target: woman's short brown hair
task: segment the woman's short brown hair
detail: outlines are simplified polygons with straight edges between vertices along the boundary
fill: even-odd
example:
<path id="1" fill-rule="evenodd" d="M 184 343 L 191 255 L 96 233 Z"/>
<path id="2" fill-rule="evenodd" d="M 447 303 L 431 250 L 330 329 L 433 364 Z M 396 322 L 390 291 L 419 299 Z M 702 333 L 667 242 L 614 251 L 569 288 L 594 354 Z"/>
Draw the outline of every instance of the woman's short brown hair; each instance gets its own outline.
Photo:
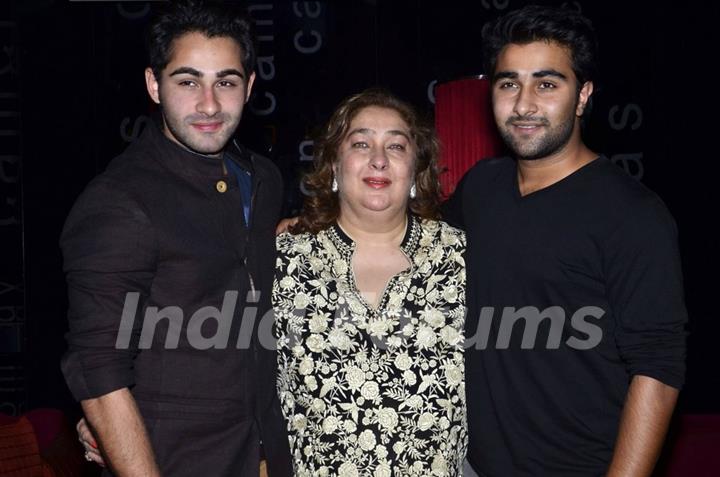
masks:
<path id="1" fill-rule="evenodd" d="M 307 193 L 299 220 L 295 225 L 290 227 L 290 231 L 295 234 L 305 232 L 316 233 L 330 226 L 337 220 L 340 211 L 338 195 L 331 190 L 333 175 L 333 165 L 337 161 L 339 148 L 347 133 L 352 121 L 362 109 L 372 106 L 391 109 L 397 112 L 409 127 L 410 135 L 416 149 L 415 173 L 416 197 L 409 200 L 409 210 L 421 218 L 437 219 L 439 215 L 440 193 L 440 185 L 438 175 L 439 142 L 433 128 L 423 121 L 413 107 L 385 90 L 371 89 L 349 97 L 342 101 L 336 109 L 315 144 L 314 170 L 303 179 Z"/>

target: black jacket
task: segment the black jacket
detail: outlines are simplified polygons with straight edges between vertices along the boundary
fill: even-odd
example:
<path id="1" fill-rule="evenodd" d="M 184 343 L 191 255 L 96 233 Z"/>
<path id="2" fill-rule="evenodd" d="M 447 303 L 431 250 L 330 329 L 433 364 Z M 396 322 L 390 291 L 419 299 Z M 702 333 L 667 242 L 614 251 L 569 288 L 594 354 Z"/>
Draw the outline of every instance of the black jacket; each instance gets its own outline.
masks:
<path id="1" fill-rule="evenodd" d="M 282 202 L 281 176 L 272 162 L 232 143 L 225 153 L 253 174 L 251 226 L 245 224 L 240 193 L 236 182 L 225 175 L 221 160 L 191 153 L 165 137 L 156 125 L 150 124 L 139 139 L 113 161 L 105 172 L 93 180 L 77 201 L 66 222 L 61 241 L 69 293 L 69 348 L 61 364 L 70 389 L 77 400 L 91 399 L 125 387 L 130 388 L 143 416 L 163 475 L 257 475 L 258 447 L 261 438 L 272 476 L 291 474 L 286 433 L 275 392 L 276 351 L 260 345 L 257 329 L 269 310 L 275 255 L 274 232 Z"/>

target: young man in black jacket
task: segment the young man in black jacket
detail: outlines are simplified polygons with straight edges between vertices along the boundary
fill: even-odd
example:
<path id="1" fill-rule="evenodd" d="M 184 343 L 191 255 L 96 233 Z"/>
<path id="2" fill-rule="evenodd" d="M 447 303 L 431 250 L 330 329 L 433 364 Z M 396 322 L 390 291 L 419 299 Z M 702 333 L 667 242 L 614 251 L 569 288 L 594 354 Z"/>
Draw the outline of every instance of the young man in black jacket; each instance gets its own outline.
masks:
<path id="1" fill-rule="evenodd" d="M 141 136 L 86 188 L 69 215 L 61 239 L 70 298 L 68 351 L 61 364 L 69 387 L 81 404 L 109 468 L 116 475 L 228 476 L 257 475 L 264 454 L 271 476 L 291 475 L 286 431 L 275 394 L 275 354 L 258 335 L 258 322 L 269 310 L 275 257 L 274 234 L 281 207 L 281 176 L 272 162 L 247 150 L 232 139 L 255 80 L 255 52 L 249 19 L 227 7 L 191 2 L 175 3 L 156 20 L 149 31 L 150 64 L 145 73 L 148 93 L 163 113 L 160 125 L 149 124 Z"/>
<path id="2" fill-rule="evenodd" d="M 580 123 L 593 91 L 596 42 L 589 21 L 571 10 L 531 6 L 511 13 L 484 27 L 484 56 L 492 84 L 492 103 L 497 126 L 513 157 L 482 160 L 466 174 L 448 205 L 446 218 L 466 229 L 468 244 L 467 398 L 470 439 L 468 459 L 481 476 L 649 476 L 657 459 L 684 375 L 686 317 L 675 224 L 660 199 L 605 158 L 590 150 L 581 139 Z"/>

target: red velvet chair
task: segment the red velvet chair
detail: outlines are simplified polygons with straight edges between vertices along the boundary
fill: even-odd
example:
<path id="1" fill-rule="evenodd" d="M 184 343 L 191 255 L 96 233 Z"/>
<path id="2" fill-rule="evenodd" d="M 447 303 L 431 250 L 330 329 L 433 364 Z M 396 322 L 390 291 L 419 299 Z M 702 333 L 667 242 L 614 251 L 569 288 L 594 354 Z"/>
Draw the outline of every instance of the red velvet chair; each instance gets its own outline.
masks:
<path id="1" fill-rule="evenodd" d="M 666 449 L 655 474 L 658 477 L 720 477 L 720 415 L 683 415 L 673 427 L 668 438 Z"/>
<path id="2" fill-rule="evenodd" d="M 89 469 L 83 457 L 83 450 L 77 439 L 75 429 L 60 410 L 53 409 L 37 409 L 28 412 L 22 416 L 16 417 L 0 414 L 0 476 L 7 477 L 79 477 L 95 469 Z"/>

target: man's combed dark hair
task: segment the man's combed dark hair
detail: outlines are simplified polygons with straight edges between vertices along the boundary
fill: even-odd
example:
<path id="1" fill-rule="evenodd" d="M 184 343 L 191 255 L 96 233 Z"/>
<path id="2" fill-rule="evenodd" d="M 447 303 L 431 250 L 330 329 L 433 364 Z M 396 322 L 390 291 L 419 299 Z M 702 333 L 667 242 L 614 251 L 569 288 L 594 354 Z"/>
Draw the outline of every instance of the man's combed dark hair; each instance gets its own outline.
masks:
<path id="1" fill-rule="evenodd" d="M 510 12 L 485 25 L 482 32 L 483 52 L 486 74 L 493 75 L 498 54 L 508 44 L 526 44 L 537 41 L 554 42 L 568 49 L 571 54 L 573 71 L 578 81 L 578 89 L 586 82 L 594 79 L 596 75 L 597 40 L 591 22 L 577 11 L 566 8 L 531 5 Z"/>
<path id="2" fill-rule="evenodd" d="M 316 233 L 330 226 L 337 220 L 340 211 L 338 194 L 331 190 L 333 175 L 333 166 L 338 160 L 338 153 L 352 121 L 363 109 L 373 106 L 395 110 L 407 124 L 416 153 L 415 170 L 416 197 L 409 200 L 408 209 L 420 218 L 435 219 L 439 218 L 440 188 L 438 170 L 439 142 L 433 128 L 423 121 L 412 106 L 386 91 L 379 89 L 371 89 L 346 98 L 336 109 L 315 144 L 314 170 L 304 180 L 306 188 L 310 195 L 306 197 L 298 223 L 290 228 L 292 234 L 307 232 Z"/>
<path id="3" fill-rule="evenodd" d="M 161 73 L 169 62 L 172 55 L 172 48 L 174 40 L 187 33 L 198 32 L 209 38 L 222 37 L 228 37 L 234 39 L 241 48 L 243 57 L 241 59 L 244 71 L 248 78 L 255 69 L 256 63 L 255 38 L 252 22 L 243 9 L 230 3 L 226 3 L 198 0 L 172 0 L 163 7 L 149 27 L 146 38 L 146 45 L 149 57 L 149 64 L 157 80 L 161 79 Z"/>

